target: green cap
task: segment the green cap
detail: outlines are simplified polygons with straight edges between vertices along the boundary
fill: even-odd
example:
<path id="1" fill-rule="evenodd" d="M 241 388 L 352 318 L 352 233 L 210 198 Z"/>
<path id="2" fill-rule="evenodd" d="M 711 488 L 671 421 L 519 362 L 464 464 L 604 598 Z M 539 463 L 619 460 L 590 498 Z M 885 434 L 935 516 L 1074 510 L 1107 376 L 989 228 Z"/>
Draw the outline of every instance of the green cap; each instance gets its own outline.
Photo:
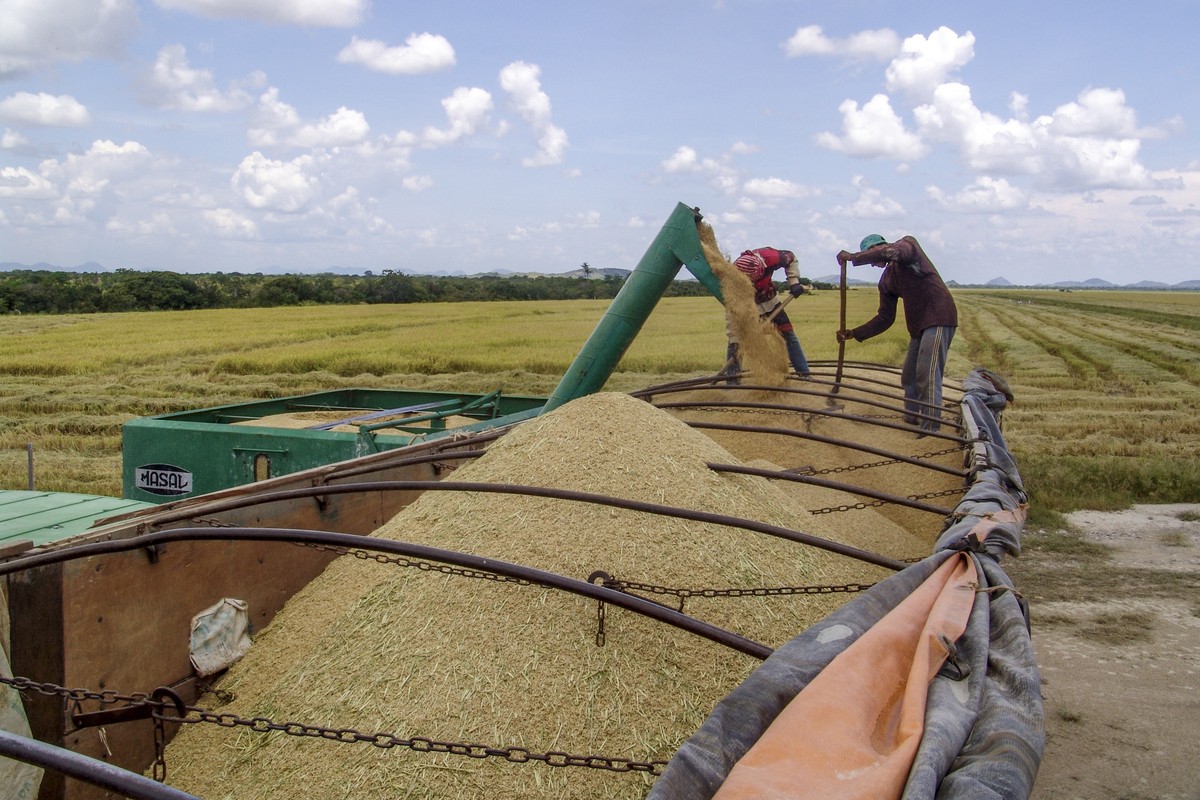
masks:
<path id="1" fill-rule="evenodd" d="M 860 246 L 860 252 L 867 250 L 872 247 L 881 244 L 885 244 L 886 240 L 879 234 L 871 234 L 862 239 Z"/>

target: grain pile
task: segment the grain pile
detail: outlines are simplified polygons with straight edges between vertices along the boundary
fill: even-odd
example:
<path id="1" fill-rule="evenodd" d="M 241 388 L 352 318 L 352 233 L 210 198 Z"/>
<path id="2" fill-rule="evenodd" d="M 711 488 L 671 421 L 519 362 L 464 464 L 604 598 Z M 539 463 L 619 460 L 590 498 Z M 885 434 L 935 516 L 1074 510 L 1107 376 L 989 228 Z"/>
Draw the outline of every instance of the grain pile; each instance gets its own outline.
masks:
<path id="1" fill-rule="evenodd" d="M 746 276 L 722 255 L 711 226 L 700 222 L 697 227 L 704 255 L 720 283 L 727 317 L 727 324 L 739 345 L 742 370 L 752 375 L 757 384 L 780 386 L 785 382 L 790 367 L 785 344 L 772 323 L 761 319 L 754 298 L 753 286 Z"/>
<path id="2" fill-rule="evenodd" d="M 963 467 L 963 452 L 952 442 L 937 438 L 917 439 L 911 428 L 900 430 L 842 418 L 837 414 L 858 415 L 899 423 L 903 414 L 885 412 L 855 401 L 854 379 L 873 375 L 850 367 L 843 372 L 847 387 L 836 398 L 843 407 L 832 416 L 824 397 L 783 392 L 758 392 L 751 396 L 740 391 L 705 389 L 656 397 L 663 402 L 746 401 L 795 407 L 797 411 L 738 409 L 735 413 L 721 408 L 672 410 L 675 416 L 689 422 L 705 422 L 788 429 L 860 443 L 956 469 Z M 744 462 L 761 460 L 785 469 L 835 470 L 817 476 L 903 497 L 962 488 L 963 478 L 900 462 L 860 470 L 855 467 L 887 460 L 878 455 L 785 435 L 708 430 L 704 432 Z M 929 512 L 890 504 L 835 514 L 836 523 L 845 536 L 854 530 L 874 526 L 880 530 L 871 549 L 896 558 L 924 557 L 942 529 L 943 517 Z M 802 491 L 809 508 L 824 508 L 861 503 L 865 498 L 833 490 L 789 486 L 785 491 Z M 952 495 L 924 501 L 937 506 L 954 507 L 960 496 Z M 789 386 L 820 391 L 821 385 L 792 381 Z"/>
<path id="3" fill-rule="evenodd" d="M 345 409 L 335 410 L 299 412 L 290 412 L 264 416 L 232 423 L 239 426 L 262 427 L 299 430 L 312 429 L 318 426 L 347 419 L 355 415 L 356 411 Z M 422 415 L 416 412 L 409 412 L 377 417 L 362 423 L 344 423 L 324 430 L 331 432 L 359 432 L 361 426 L 373 426 L 388 422 L 404 424 L 406 419 L 414 419 Z M 458 415 L 443 417 L 443 425 L 448 428 L 458 427 L 478 422 L 475 418 Z M 373 435 L 399 435 L 412 436 L 410 432 L 387 428 L 372 431 Z M 431 430 L 431 421 L 426 420 L 409 425 Z"/>
<path id="4" fill-rule="evenodd" d="M 453 741 L 642 759 L 666 759 L 758 662 L 688 633 L 609 607 L 606 646 L 596 647 L 596 603 L 560 592 L 379 565 L 343 557 L 291 601 L 219 686 L 235 696 L 223 712 Z M 886 571 L 763 534 L 566 501 L 483 493 L 427 492 L 376 534 L 521 563 L 583 579 L 599 568 L 620 579 L 686 588 L 808 585 L 878 580 Z M 627 395 L 604 393 L 579 399 L 517 427 L 452 476 L 454 480 L 507 482 L 574 489 L 756 519 L 821 535 L 832 521 L 806 514 L 803 493 L 758 478 L 713 473 L 706 462 L 738 463 L 734 455 L 670 415 Z M 640 775 L 434 755 L 191 725 L 167 749 L 171 784 L 206 798 L 343 797 L 631 798 L 643 796 L 651 779 Z M 689 599 L 688 613 L 772 646 L 779 645 L 845 600 L 846 596 Z"/>

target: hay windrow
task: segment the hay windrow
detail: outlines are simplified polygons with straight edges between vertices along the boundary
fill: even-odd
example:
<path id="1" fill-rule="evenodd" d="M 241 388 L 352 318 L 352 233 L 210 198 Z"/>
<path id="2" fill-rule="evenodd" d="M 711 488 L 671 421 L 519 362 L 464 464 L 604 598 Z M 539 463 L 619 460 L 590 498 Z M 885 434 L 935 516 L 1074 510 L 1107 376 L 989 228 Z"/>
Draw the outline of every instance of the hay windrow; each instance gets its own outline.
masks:
<path id="1" fill-rule="evenodd" d="M 596 604 L 561 592 L 380 565 L 343 557 L 289 603 L 220 686 L 237 696 L 223 712 L 410 736 L 642 759 L 665 759 L 759 662 L 688 633 L 609 606 L 604 647 L 596 647 Z M 516 562 L 584 579 L 596 568 L 622 579 L 685 588 L 792 586 L 878 580 L 886 571 L 763 534 L 593 505 L 498 494 L 428 491 L 377 534 Z M 796 495 L 760 478 L 714 473 L 706 462 L 737 463 L 735 456 L 665 412 L 626 395 L 603 393 L 576 400 L 513 429 L 482 457 L 456 470 L 453 479 L 562 487 L 756 519 L 817 534 L 827 521 L 808 515 Z M 641 797 L 650 779 L 637 775 L 470 759 L 188 726 L 167 750 L 173 785 L 206 797 L 352 796 L 382 791 L 414 797 Z M 687 613 L 773 646 L 779 645 L 846 600 L 846 596 L 689 599 Z"/>

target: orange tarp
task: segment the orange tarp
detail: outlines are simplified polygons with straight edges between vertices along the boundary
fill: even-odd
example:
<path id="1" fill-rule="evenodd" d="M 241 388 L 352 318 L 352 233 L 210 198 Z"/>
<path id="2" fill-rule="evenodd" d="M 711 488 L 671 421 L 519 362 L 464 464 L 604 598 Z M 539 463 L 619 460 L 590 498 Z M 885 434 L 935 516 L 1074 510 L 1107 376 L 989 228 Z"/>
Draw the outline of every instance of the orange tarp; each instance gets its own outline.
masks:
<path id="1" fill-rule="evenodd" d="M 907 598 L 840 654 L 789 703 L 757 742 L 734 767 L 713 800 L 802 800 L 827 798 L 875 800 L 900 797 L 921 738 L 928 687 L 948 655 L 944 642 L 955 642 L 965 630 L 977 587 L 975 563 L 963 553 L 947 560 Z"/>

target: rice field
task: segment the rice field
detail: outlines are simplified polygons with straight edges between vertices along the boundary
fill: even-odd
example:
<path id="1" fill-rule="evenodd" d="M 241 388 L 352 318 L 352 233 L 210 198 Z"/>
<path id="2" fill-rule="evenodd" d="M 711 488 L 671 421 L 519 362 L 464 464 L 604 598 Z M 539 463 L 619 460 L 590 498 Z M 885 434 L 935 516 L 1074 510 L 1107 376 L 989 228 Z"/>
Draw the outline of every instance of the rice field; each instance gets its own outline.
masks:
<path id="1" fill-rule="evenodd" d="M 51 316 L 2 316 L 0 324 L 0 489 L 28 489 L 30 446 L 36 489 L 112 495 L 120 494 L 120 429 L 134 417 L 354 386 L 549 394 L 607 308 L 607 301 L 579 300 L 292 308 Z M 961 324 L 949 355 L 948 379 L 960 378 L 974 365 L 988 366 L 1008 378 L 1017 400 L 1005 415 L 1005 431 L 1032 496 L 1033 519 L 1079 508 L 1118 508 L 1133 502 L 1192 502 L 1200 495 L 1200 292 L 955 290 Z M 676 378 L 716 373 L 725 358 L 724 315 L 711 298 L 668 298 L 660 303 L 605 388 L 621 392 Z M 799 298 L 787 308 L 810 360 L 836 359 L 839 293 L 827 291 Z M 885 335 L 846 347 L 846 359 L 900 364 L 908 338 L 900 321 Z M 878 296 L 871 286 L 848 291 L 848 323 L 858 325 L 873 315 Z"/>

